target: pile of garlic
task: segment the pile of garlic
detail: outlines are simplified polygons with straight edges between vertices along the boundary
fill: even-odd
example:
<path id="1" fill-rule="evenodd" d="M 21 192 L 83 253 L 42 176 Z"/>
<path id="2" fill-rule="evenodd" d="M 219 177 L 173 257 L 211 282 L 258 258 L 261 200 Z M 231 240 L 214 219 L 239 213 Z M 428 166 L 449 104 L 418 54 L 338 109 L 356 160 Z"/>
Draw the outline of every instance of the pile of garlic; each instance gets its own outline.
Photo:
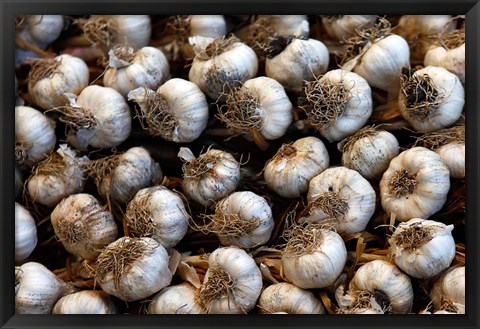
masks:
<path id="1" fill-rule="evenodd" d="M 433 313 L 465 314 L 465 36 L 464 17 L 407 15 L 399 16 L 353 15 L 316 16 L 296 15 L 188 15 L 168 16 L 130 15 L 40 16 L 19 16 L 16 21 L 15 194 L 15 312 L 21 314 L 390 314 Z"/>

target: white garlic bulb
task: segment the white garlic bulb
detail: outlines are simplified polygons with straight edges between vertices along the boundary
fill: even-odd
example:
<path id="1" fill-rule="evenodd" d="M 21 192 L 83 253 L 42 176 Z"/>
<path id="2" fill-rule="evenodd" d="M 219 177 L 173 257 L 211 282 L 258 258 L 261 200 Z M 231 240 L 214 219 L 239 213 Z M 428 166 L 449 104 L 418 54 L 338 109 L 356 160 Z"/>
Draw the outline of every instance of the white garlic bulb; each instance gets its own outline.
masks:
<path id="1" fill-rule="evenodd" d="M 140 112 L 138 116 L 142 122 L 142 126 L 151 136 L 160 136 L 166 140 L 181 143 L 191 142 L 198 138 L 207 125 L 209 116 L 209 110 L 206 98 L 202 91 L 193 82 L 178 78 L 174 78 L 169 80 L 159 87 L 156 92 L 143 88 L 134 89 L 128 93 L 128 99 L 137 102 L 140 107 Z"/>
<path id="2" fill-rule="evenodd" d="M 290 198 L 300 197 L 300 195 L 308 190 L 308 184 L 312 178 L 328 168 L 330 159 L 328 152 L 323 142 L 315 137 L 311 136 L 309 137 L 301 138 L 292 143 L 282 145 L 275 155 L 266 164 L 264 170 L 264 177 L 267 184 L 270 188 L 283 197 Z"/>
<path id="3" fill-rule="evenodd" d="M 342 155 L 341 161 L 343 166 L 358 172 L 365 178 L 370 180 L 379 180 L 387 169 L 391 160 L 399 154 L 399 143 L 395 136 L 388 131 L 380 130 L 374 127 L 368 126 L 361 129 L 354 134 L 341 141 L 338 145 Z"/>
<path id="4" fill-rule="evenodd" d="M 15 202 L 15 262 L 19 262 L 24 260 L 28 258 L 35 248 L 37 244 L 37 230 L 36 223 L 34 219 L 28 210 L 19 203 Z"/>
<path id="5" fill-rule="evenodd" d="M 287 244 L 282 253 L 281 258 L 283 273 L 286 279 L 297 287 L 305 289 L 316 288 L 324 288 L 333 284 L 342 272 L 347 259 L 347 253 L 344 241 L 339 234 L 331 230 L 324 228 L 317 224 L 311 224 L 304 226 L 297 225 L 295 224 L 293 228 L 289 228 L 286 234 L 288 237 Z"/>
<path id="6" fill-rule="evenodd" d="M 69 104 L 69 100 L 66 94 L 73 94 L 78 95 L 82 90 L 88 86 L 89 80 L 89 72 L 87 64 L 80 58 L 66 54 L 63 54 L 50 59 L 34 61 L 27 77 L 28 83 L 28 91 L 31 101 L 36 105 L 43 109 L 47 110 Z"/>
<path id="7" fill-rule="evenodd" d="M 243 250 L 236 247 L 225 247 L 216 249 L 208 258 L 209 266 L 205 275 L 203 283 L 200 289 L 199 298 L 205 306 L 207 313 L 212 314 L 242 314 L 250 312 L 256 305 L 262 289 L 262 275 L 253 258 Z"/>
<path id="8" fill-rule="evenodd" d="M 193 36 L 189 38 L 189 42 L 193 47 L 195 54 L 191 67 L 188 74 L 189 80 L 194 83 L 209 97 L 214 100 L 217 100 L 221 94 L 243 82 L 256 76 L 258 68 L 258 60 L 254 51 L 235 37 L 225 38 L 221 37 L 217 38 L 204 37 L 200 36 Z"/>
<path id="9" fill-rule="evenodd" d="M 100 290 L 83 290 L 63 297 L 59 299 L 53 308 L 52 314 L 117 314 L 117 308 L 109 295 Z"/>
<path id="10" fill-rule="evenodd" d="M 59 109 L 61 116 L 60 120 L 67 124 L 69 128 L 67 139 L 70 144 L 80 150 L 85 150 L 90 146 L 96 148 L 111 148 L 117 146 L 127 139 L 130 135 L 131 129 L 131 118 L 130 109 L 124 97 L 114 89 L 96 85 L 92 85 L 85 88 L 76 99 L 70 98 L 70 105 L 64 106 Z"/>
<path id="11" fill-rule="evenodd" d="M 320 78 L 312 82 L 307 82 L 305 88 L 305 99 L 304 104 L 299 107 L 304 110 L 308 117 L 307 124 L 319 131 L 321 135 L 330 141 L 338 141 L 358 131 L 366 122 L 372 113 L 372 92 L 370 87 L 366 80 L 356 73 L 349 72 L 341 69 L 337 69 L 328 72 Z"/>
<path id="12" fill-rule="evenodd" d="M 326 72 L 329 64 L 329 55 L 328 50 L 324 44 L 320 41 L 315 39 L 302 39 L 289 36 L 285 37 L 279 36 L 270 41 L 267 49 L 265 67 L 266 76 L 274 79 L 280 83 L 287 91 L 295 92 L 299 92 L 303 89 L 305 81 L 311 81 Z"/>
<path id="13" fill-rule="evenodd" d="M 448 168 L 438 155 L 434 152 L 423 147 L 413 147 L 401 153 L 391 161 L 380 182 L 380 197 L 382 206 L 387 214 L 393 213 L 396 219 L 401 222 L 410 220 L 412 218 L 422 218 L 426 219 L 441 209 L 446 201 L 447 195 L 450 188 L 450 174 Z"/>
<path id="14" fill-rule="evenodd" d="M 28 262 L 19 267 L 15 267 L 15 314 L 50 314 L 56 302 L 62 297 L 74 292 L 74 288 L 70 285 L 60 279 L 52 272 L 42 264 L 35 262 Z"/>
<path id="15" fill-rule="evenodd" d="M 166 81 L 169 75 L 169 64 L 167 59 L 161 50 L 153 47 L 144 47 L 136 51 L 131 47 L 120 44 L 113 47 L 109 52 L 109 61 L 108 66 L 104 74 L 103 79 L 104 86 L 112 88 L 116 90 L 126 98 L 127 94 L 138 87 L 145 87 L 151 89 L 156 89 Z"/>
<path id="16" fill-rule="evenodd" d="M 82 192 L 87 178 L 86 172 L 87 156 L 79 157 L 75 151 L 70 148 L 67 144 L 61 144 L 55 153 L 52 153 L 49 157 L 38 164 L 33 168 L 31 176 L 27 179 L 26 184 L 29 196 L 35 202 L 50 207 L 54 207 L 65 197 L 74 194 Z"/>
<path id="17" fill-rule="evenodd" d="M 465 266 L 460 266 L 456 267 L 452 267 L 444 272 L 436 281 L 430 291 L 429 295 L 433 303 L 435 311 L 448 311 L 452 313 L 465 314 L 466 297 L 465 296 L 466 292 L 465 287 Z"/>
<path id="18" fill-rule="evenodd" d="M 308 201 L 308 214 L 303 220 L 309 222 L 327 224 L 333 225 L 339 234 L 349 234 L 363 231 L 366 227 L 375 210 L 375 206 L 376 194 L 371 184 L 356 171 L 345 167 L 334 167 L 325 170 L 310 180 L 307 197 Z"/>
<path id="19" fill-rule="evenodd" d="M 461 117 L 465 101 L 465 94 L 464 89 L 458 77 L 454 74 L 441 67 L 428 66 L 417 71 L 406 70 L 401 77 L 401 92 L 398 99 L 400 111 L 402 115 L 413 127 L 416 131 L 425 132 L 442 129 L 452 125 Z"/>
<path id="20" fill-rule="evenodd" d="M 54 150 L 56 144 L 55 123 L 39 111 L 31 107 L 25 106 L 15 106 L 15 160 L 20 169 L 30 168 L 35 164 L 47 158 L 50 153 Z"/>
<path id="21" fill-rule="evenodd" d="M 393 313 L 406 314 L 410 312 L 412 307 L 414 295 L 411 281 L 409 277 L 401 271 L 394 265 L 382 260 L 375 260 L 362 265 L 356 272 L 349 284 L 347 292 L 343 292 L 343 286 L 338 287 L 341 293 L 336 292 L 336 298 L 338 303 L 341 308 L 355 308 L 364 299 L 373 299 L 375 303 L 380 306 L 382 310 L 389 311 Z"/>
<path id="22" fill-rule="evenodd" d="M 226 196 L 235 190 L 239 184 L 240 180 L 240 164 L 230 153 L 215 149 L 209 149 L 198 157 L 196 159 L 190 149 L 181 146 L 178 155 L 184 163 L 182 168 L 183 172 L 183 179 L 182 184 L 183 192 L 191 199 L 205 206 L 211 205 L 216 201 Z"/>
<path id="23" fill-rule="evenodd" d="M 434 276 L 449 267 L 455 256 L 455 242 L 452 236 L 453 225 L 446 225 L 442 223 L 431 220 L 426 220 L 419 218 L 414 218 L 406 222 L 399 224 L 392 235 L 389 239 L 390 247 L 390 251 L 395 257 L 395 263 L 400 269 L 412 277 L 426 279 Z"/>
<path id="24" fill-rule="evenodd" d="M 16 25 L 17 36 L 34 45 L 44 50 L 48 45 L 57 39 L 60 35 L 64 27 L 64 19 L 62 15 L 28 15 L 24 16 L 16 16 L 20 18 Z"/>
<path id="25" fill-rule="evenodd" d="M 123 237 L 108 245 L 97 258 L 95 279 L 106 293 L 117 297 L 125 301 L 135 301 L 149 296 L 157 292 L 171 283 L 172 275 L 168 266 L 169 262 L 169 256 L 164 247 L 151 238 L 145 237 L 139 238 Z"/>
<path id="26" fill-rule="evenodd" d="M 198 297 L 199 290 L 189 283 L 187 281 L 180 284 L 167 287 L 163 289 L 153 297 L 153 299 L 148 306 L 148 314 L 205 314 L 205 311 Z"/>
<path id="27" fill-rule="evenodd" d="M 182 198 L 174 192 L 163 186 L 156 186 L 142 189 L 136 193 L 132 200 L 128 203 L 124 218 L 129 231 L 137 236 L 144 237 L 144 236 L 151 237 L 157 241 L 166 248 L 174 247 L 187 233 L 189 217 Z"/>
<path id="28" fill-rule="evenodd" d="M 275 31 L 275 35 L 282 36 L 292 35 L 302 37 L 308 37 L 309 33 L 308 17 L 305 15 L 258 15 L 256 18 L 257 21 L 263 21 L 263 25 L 267 25 Z"/>
<path id="29" fill-rule="evenodd" d="M 321 18 L 323 27 L 324 27 L 326 32 L 332 37 L 340 41 L 343 41 L 350 38 L 354 36 L 357 29 L 364 29 L 373 26 L 377 17 L 376 15 L 332 15 L 330 16 L 326 15 L 322 15 Z"/>
<path id="30" fill-rule="evenodd" d="M 323 314 L 326 312 L 322 303 L 312 292 L 301 289 L 292 284 L 285 282 L 275 284 L 271 285 L 264 289 L 259 299 L 259 303 L 260 313 L 265 313 L 269 314 L 277 312 L 283 312 L 289 314 Z"/>
<path id="31" fill-rule="evenodd" d="M 22 193 L 24 184 L 23 180 L 23 175 L 21 171 L 19 170 L 17 166 L 15 166 L 15 198 L 16 198 Z"/>
<path id="32" fill-rule="evenodd" d="M 100 254 L 100 250 L 115 240 L 118 232 L 116 224 L 112 214 L 102 206 L 96 198 L 89 194 L 81 193 L 68 196 L 64 199 L 55 207 L 50 216 L 51 222 L 54 228 L 55 234 L 68 252 L 76 256 L 89 260 L 93 260 Z"/>

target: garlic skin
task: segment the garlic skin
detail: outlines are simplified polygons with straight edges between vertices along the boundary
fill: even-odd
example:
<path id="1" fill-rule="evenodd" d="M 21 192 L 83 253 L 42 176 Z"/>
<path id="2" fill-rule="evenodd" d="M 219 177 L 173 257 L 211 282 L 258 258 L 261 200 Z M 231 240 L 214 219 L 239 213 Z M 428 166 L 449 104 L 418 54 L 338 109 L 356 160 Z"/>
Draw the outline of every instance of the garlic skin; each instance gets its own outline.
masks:
<path id="1" fill-rule="evenodd" d="M 402 222 L 407 221 L 413 218 L 421 218 L 426 219 L 441 209 L 446 201 L 447 195 L 450 188 L 450 173 L 448 168 L 436 153 L 423 147 L 413 147 L 401 153 L 391 161 L 380 182 L 380 196 L 382 207 L 387 214 L 393 213 L 398 221 Z"/>
<path id="2" fill-rule="evenodd" d="M 55 123 L 39 111 L 31 107 L 25 106 L 15 106 L 15 160 L 20 169 L 26 169 L 30 168 L 35 164 L 45 159 L 54 149 L 56 144 Z"/>
<path id="3" fill-rule="evenodd" d="M 15 267 L 15 314 L 50 314 L 56 302 L 62 297 L 74 292 L 74 287 L 61 280 L 52 272 L 42 264 L 35 262 L 28 262 L 19 267 Z"/>
<path id="4" fill-rule="evenodd" d="M 15 198 L 17 198 L 23 190 L 24 182 L 22 181 L 24 181 L 22 172 L 19 170 L 17 166 L 15 166 Z"/>
<path id="5" fill-rule="evenodd" d="M 207 313 L 212 314 L 244 314 L 249 312 L 255 307 L 262 290 L 262 275 L 253 258 L 243 250 L 236 247 L 224 247 L 217 249 L 211 253 L 208 260 L 209 266 L 205 275 L 203 283 L 200 289 L 199 297 L 205 306 Z"/>
<path id="6" fill-rule="evenodd" d="M 138 238 L 123 237 L 108 245 L 97 258 L 97 271 L 95 277 L 96 281 L 100 284 L 102 290 L 127 302 L 136 301 L 149 296 L 157 292 L 171 283 L 172 275 L 168 267 L 169 259 L 168 254 L 164 247 L 151 238 L 146 237 Z"/>
<path id="7" fill-rule="evenodd" d="M 315 137 L 311 136 L 309 137 L 301 138 L 292 143 L 284 144 L 270 160 L 266 164 L 264 170 L 264 178 L 270 188 L 282 197 L 291 198 L 296 198 L 308 190 L 308 185 L 311 179 L 328 168 L 330 159 L 328 152 L 323 142 Z"/>
<path id="8" fill-rule="evenodd" d="M 37 244 L 37 232 L 36 223 L 34 219 L 28 210 L 19 203 L 15 202 L 15 262 L 19 262 L 24 260 L 28 258 L 35 248 Z"/>
<path id="9" fill-rule="evenodd" d="M 209 110 L 206 97 L 197 85 L 189 81 L 178 78 L 174 78 L 169 80 L 159 87 L 156 92 L 143 88 L 134 89 L 128 93 L 128 100 L 133 100 L 139 104 L 141 112 L 139 116 L 142 121 L 142 126 L 151 136 L 160 136 L 166 140 L 178 143 L 185 143 L 194 141 L 199 137 L 207 125 L 209 117 Z"/>
<path id="10" fill-rule="evenodd" d="M 419 218 L 414 218 L 406 222 L 400 223 L 392 235 L 389 239 L 391 253 L 395 256 L 395 263 L 400 269 L 412 277 L 424 279 L 429 279 L 449 267 L 455 256 L 455 242 L 452 236 L 453 225 L 446 225 L 442 223 L 431 220 L 426 220 Z"/>
<path id="11" fill-rule="evenodd" d="M 428 66 L 411 74 L 403 75 L 401 79 L 401 92 L 398 99 L 400 111 L 402 115 L 413 127 L 416 131 L 423 132 L 438 130 L 452 125 L 461 117 L 465 101 L 465 91 L 458 77 L 454 74 L 441 67 Z"/>
<path id="12" fill-rule="evenodd" d="M 438 278 L 430 291 L 429 295 L 433 303 L 435 311 L 448 311 L 452 313 L 465 314 L 465 307 L 466 303 L 465 294 L 465 266 L 461 266 L 459 267 L 453 267 L 449 269 Z"/>
<path id="13" fill-rule="evenodd" d="M 423 61 L 425 66 L 431 66 L 442 67 L 453 73 L 458 76 L 458 77 L 462 83 L 465 83 L 465 41 L 462 44 L 456 47 L 452 48 L 446 48 L 439 46 L 435 47 L 431 49 L 426 53 Z"/>
<path id="14" fill-rule="evenodd" d="M 376 194 L 371 184 L 356 171 L 343 167 L 335 167 L 327 169 L 310 180 L 307 197 L 308 203 L 308 215 L 304 220 L 311 223 L 329 224 L 333 225 L 339 234 L 350 234 L 360 232 L 364 230 L 375 211 L 375 206 Z"/>
<path id="15" fill-rule="evenodd" d="M 187 282 L 176 285 L 167 287 L 163 289 L 157 294 L 153 298 L 149 305 L 147 310 L 148 314 L 205 314 L 204 308 L 197 297 L 198 291 L 194 286 Z"/>
<path id="16" fill-rule="evenodd" d="M 466 170 L 465 167 L 466 158 L 465 155 L 465 143 L 452 142 L 445 145 L 441 146 L 434 150 L 438 154 L 442 160 L 447 166 L 450 172 L 450 177 L 458 179 L 464 179 Z"/>
<path id="17" fill-rule="evenodd" d="M 94 196 L 83 193 L 71 195 L 64 199 L 55 207 L 50 216 L 51 222 L 53 226 L 55 234 L 68 252 L 78 257 L 89 260 L 93 260 L 99 256 L 101 250 L 115 240 L 118 232 L 116 224 L 112 214 L 104 208 Z"/>
<path id="18" fill-rule="evenodd" d="M 63 54 L 51 59 L 38 61 L 34 62 L 33 66 L 27 78 L 28 82 L 28 89 L 31 100 L 35 105 L 45 110 L 47 110 L 64 105 L 69 104 L 69 98 L 64 94 L 73 94 L 77 95 L 88 86 L 89 80 L 89 73 L 87 64 L 82 59 L 67 54 Z"/>
<path id="19" fill-rule="evenodd" d="M 264 289 L 260 297 L 258 302 L 260 310 L 260 313 L 266 313 L 268 314 L 281 312 L 288 314 L 325 314 L 326 312 L 322 303 L 312 292 L 301 289 L 292 284 L 285 282 L 275 284 L 271 285 Z"/>
<path id="20" fill-rule="evenodd" d="M 110 296 L 103 291 L 95 290 L 83 290 L 63 297 L 58 300 L 52 310 L 52 314 L 117 314 L 118 312 L 116 307 Z"/>
<path id="21" fill-rule="evenodd" d="M 138 236 L 142 237 L 146 236 L 154 239 L 166 248 L 172 248 L 184 237 L 188 229 L 189 216 L 181 197 L 174 192 L 163 186 L 156 186 L 142 189 L 136 193 L 132 200 L 128 203 L 125 215 L 125 222 L 130 232 Z"/>
<path id="22" fill-rule="evenodd" d="M 321 18 L 322 24 L 327 34 L 336 39 L 342 41 L 354 36 L 356 29 L 367 28 L 373 26 L 377 17 L 376 15 L 331 15 L 333 16 L 322 15 Z"/>
<path id="23" fill-rule="evenodd" d="M 17 35 L 26 41 L 42 49 L 46 49 L 46 47 L 60 36 L 64 26 L 64 20 L 62 15 L 28 15 L 23 17 L 22 17 L 17 27 L 18 30 Z"/>
<path id="24" fill-rule="evenodd" d="M 104 86 L 112 88 L 118 91 L 122 96 L 127 97 L 127 94 L 138 87 L 145 87 L 151 89 L 157 89 L 167 80 L 169 73 L 169 64 L 167 59 L 161 50 L 153 47 L 144 47 L 136 51 L 131 47 L 127 47 L 120 44 L 109 51 L 109 63 L 104 75 L 103 80 Z"/>
<path id="25" fill-rule="evenodd" d="M 280 36 L 271 41 L 269 47 L 273 51 L 267 52 L 265 67 L 266 76 L 279 82 L 287 91 L 299 93 L 303 88 L 305 81 L 312 81 L 316 77 L 324 74 L 327 70 L 329 62 L 329 55 L 328 50 L 322 42 L 315 39 L 309 39 L 305 40 L 297 38 L 285 37 Z"/>
<path id="26" fill-rule="evenodd" d="M 196 158 L 189 148 L 181 147 L 178 156 L 185 162 L 182 167 L 183 175 L 182 188 L 184 193 L 191 199 L 205 206 L 209 206 L 231 193 L 238 187 L 240 180 L 240 164 L 230 153 L 215 149 L 210 149 Z"/>

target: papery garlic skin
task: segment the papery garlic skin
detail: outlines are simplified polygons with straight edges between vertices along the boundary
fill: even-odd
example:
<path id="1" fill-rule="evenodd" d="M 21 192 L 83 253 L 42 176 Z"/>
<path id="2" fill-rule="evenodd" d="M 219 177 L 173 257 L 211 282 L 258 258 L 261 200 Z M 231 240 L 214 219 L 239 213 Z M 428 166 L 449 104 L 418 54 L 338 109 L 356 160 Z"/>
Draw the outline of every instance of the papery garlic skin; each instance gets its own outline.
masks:
<path id="1" fill-rule="evenodd" d="M 323 27 L 324 27 L 326 32 L 332 37 L 340 41 L 345 40 L 355 35 L 355 30 L 361 28 L 366 28 L 371 27 L 374 23 L 376 19 L 377 15 L 338 15 L 328 16 L 322 15 L 321 18 Z"/>
<path id="2" fill-rule="evenodd" d="M 205 314 L 205 311 L 198 298 L 198 291 L 194 286 L 187 282 L 182 283 L 177 285 L 166 287 L 153 297 L 153 299 L 148 306 L 148 314 Z"/>
<path id="3" fill-rule="evenodd" d="M 308 184 L 312 178 L 328 168 L 330 159 L 328 152 L 323 142 L 315 137 L 311 136 L 309 137 L 301 138 L 290 144 L 284 144 L 270 160 L 266 164 L 264 170 L 264 177 L 270 189 L 283 197 L 290 198 L 300 197 L 300 195 L 308 190 Z"/>
<path id="4" fill-rule="evenodd" d="M 55 207 L 50 216 L 51 221 L 56 235 L 67 251 L 76 256 L 89 260 L 93 260 L 100 254 L 100 250 L 115 240 L 118 232 L 116 224 L 112 214 L 102 206 L 94 196 L 83 193 L 72 195 L 64 199 Z"/>
<path id="5" fill-rule="evenodd" d="M 109 295 L 102 291 L 96 290 L 83 290 L 63 297 L 59 299 L 53 308 L 52 314 L 117 314 L 118 312 L 116 306 Z"/>
<path id="6" fill-rule="evenodd" d="M 19 203 L 15 202 L 15 262 L 19 262 L 24 260 L 28 258 L 35 248 L 37 244 L 37 232 L 36 223 L 34 219 L 28 210 Z"/>
<path id="7" fill-rule="evenodd" d="M 450 142 L 450 143 L 443 145 L 439 147 L 434 150 L 440 157 L 447 166 L 450 172 L 452 178 L 460 179 L 465 178 L 466 169 L 465 168 L 466 157 L 465 156 L 465 143 Z"/>
<path id="8" fill-rule="evenodd" d="M 292 284 L 285 282 L 275 284 L 271 285 L 264 289 L 258 301 L 260 310 L 260 313 L 266 313 L 268 314 L 280 312 L 290 314 L 322 314 L 326 313 L 325 309 L 322 303 L 312 292 L 301 289 Z"/>
<path id="9" fill-rule="evenodd" d="M 461 314 L 465 314 L 466 297 L 465 296 L 465 266 L 461 266 L 459 267 L 453 267 L 440 276 L 434 284 L 429 294 L 434 306 L 435 311 L 441 311 L 447 309 L 453 313 Z"/>
<path id="10" fill-rule="evenodd" d="M 74 288 L 70 285 L 60 279 L 52 272 L 42 264 L 35 262 L 28 262 L 19 267 L 15 267 L 15 314 L 50 314 L 56 302 L 62 297 L 74 292 Z"/>
<path id="11" fill-rule="evenodd" d="M 64 19 L 62 15 L 27 15 L 27 16 L 20 18 L 24 20 L 20 22 L 19 31 L 17 35 L 26 41 L 33 44 L 42 49 L 45 49 L 48 45 L 59 37 L 64 27 Z"/>
<path id="12" fill-rule="evenodd" d="M 426 220 L 419 218 L 414 218 L 406 222 L 399 224 L 389 239 L 391 252 L 395 257 L 395 263 L 400 269 L 412 277 L 424 279 L 429 279 L 449 267 L 455 256 L 455 242 L 452 236 L 453 225 L 446 225 L 442 223 L 431 220 Z"/>
<path id="13" fill-rule="evenodd" d="M 451 49 L 446 49 L 443 47 L 436 47 L 429 50 L 426 54 L 424 60 L 424 66 L 431 66 L 442 67 L 453 73 L 458 76 L 458 77 L 462 83 L 465 83 L 465 42 L 459 46 L 455 48 Z"/>
<path id="14" fill-rule="evenodd" d="M 380 197 L 382 206 L 387 214 L 391 213 L 395 215 L 396 220 L 403 222 L 415 218 L 422 218 L 426 219 L 441 209 L 446 201 L 447 195 L 450 188 L 450 172 L 445 164 L 436 153 L 423 147 L 413 147 L 401 153 L 391 161 L 380 182 Z"/>

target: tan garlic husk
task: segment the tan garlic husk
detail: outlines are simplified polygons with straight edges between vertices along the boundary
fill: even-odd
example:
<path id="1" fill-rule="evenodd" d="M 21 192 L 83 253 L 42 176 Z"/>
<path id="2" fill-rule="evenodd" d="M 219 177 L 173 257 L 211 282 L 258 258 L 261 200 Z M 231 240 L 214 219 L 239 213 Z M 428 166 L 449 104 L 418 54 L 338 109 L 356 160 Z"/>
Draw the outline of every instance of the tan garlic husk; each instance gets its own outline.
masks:
<path id="1" fill-rule="evenodd" d="M 15 262 L 19 262 L 24 260 L 28 258 L 35 248 L 38 240 L 37 235 L 37 230 L 36 223 L 30 212 L 23 206 L 15 201 Z"/>
<path id="2" fill-rule="evenodd" d="M 299 288 L 292 284 L 285 282 L 273 284 L 263 290 L 258 302 L 260 311 L 260 313 L 269 314 L 281 312 L 288 314 L 322 314 L 326 313 L 325 308 L 320 300 L 310 291 Z"/>
<path id="3" fill-rule="evenodd" d="M 254 259 L 242 249 L 233 246 L 218 248 L 210 254 L 208 261 L 209 265 L 199 292 L 199 297 L 205 308 L 206 312 L 210 314 L 246 314 L 255 308 L 262 289 L 262 275 L 260 270 L 256 264 Z"/>
<path id="4" fill-rule="evenodd" d="M 76 291 L 73 286 L 63 281 L 42 264 L 35 262 L 29 262 L 15 268 L 15 314 L 50 314 L 56 302 L 62 297 Z"/>
<path id="5" fill-rule="evenodd" d="M 26 182 L 26 188 L 30 197 L 34 202 L 50 207 L 54 207 L 64 198 L 70 195 L 82 192 L 87 178 L 86 169 L 87 160 L 89 160 L 87 156 L 80 157 L 77 153 L 66 144 L 60 144 L 59 148 L 47 158 L 33 167 L 32 173 Z"/>
<path id="6" fill-rule="evenodd" d="M 191 151 L 191 150 L 185 147 L 181 147 L 178 156 L 184 163 L 182 168 L 183 172 L 183 179 L 182 184 L 183 192 L 191 199 L 205 206 L 211 205 L 215 202 L 233 192 L 238 186 L 240 182 L 240 163 L 229 153 L 224 151 L 211 148 L 196 158 Z"/>
<path id="7" fill-rule="evenodd" d="M 123 237 L 108 245 L 97 258 L 95 266 L 95 280 L 101 286 L 102 290 L 127 302 L 139 300 L 147 297 L 156 293 L 163 288 L 169 285 L 172 279 L 172 274 L 169 268 L 169 256 L 165 248 L 153 239 L 146 237 L 139 238 Z"/>
<path id="8" fill-rule="evenodd" d="M 328 152 L 323 142 L 319 139 L 312 136 L 298 139 L 294 142 L 282 145 L 274 156 L 266 163 L 263 174 L 266 182 L 270 189 L 283 197 L 290 198 L 296 198 L 308 190 L 308 184 L 312 178 L 328 168 L 330 159 Z"/>
<path id="9" fill-rule="evenodd" d="M 20 37 L 25 41 L 41 49 L 46 49 L 47 46 L 59 37 L 64 27 L 64 17 L 61 15 L 25 15 L 25 16 L 16 16 L 16 38 Z"/>
<path id="10" fill-rule="evenodd" d="M 435 312 L 446 311 L 458 314 L 465 314 L 466 299 L 465 282 L 465 266 L 460 266 L 456 267 L 452 267 L 446 270 L 435 282 L 429 293 L 429 295 L 433 303 Z"/>
<path id="11" fill-rule="evenodd" d="M 375 260 L 367 263 L 358 268 L 354 276 L 348 285 L 348 290 L 346 291 L 343 285 L 338 287 L 335 296 L 338 303 L 341 309 L 364 308 L 378 308 L 379 305 L 383 312 L 389 312 L 399 314 L 405 314 L 410 313 L 412 308 L 414 295 L 411 281 L 409 277 L 401 271 L 394 265 L 382 260 Z"/>
<path id="12" fill-rule="evenodd" d="M 426 219 L 441 209 L 446 201 L 450 186 L 450 173 L 448 168 L 439 155 L 434 152 L 423 147 L 414 147 L 402 152 L 396 157 L 392 159 L 388 168 L 383 175 L 380 184 L 380 197 L 382 206 L 385 212 L 395 217 L 398 221 L 402 222 L 407 221 L 413 218 L 421 218 Z"/>
<path id="13" fill-rule="evenodd" d="M 400 223 L 395 229 L 394 233 L 389 237 L 390 251 L 394 257 L 396 265 L 404 272 L 415 278 L 427 279 L 432 277 L 449 267 L 455 256 L 455 242 L 452 235 L 453 225 L 448 225 L 432 220 L 426 220 L 419 218 L 413 218 L 406 222 Z"/>
<path id="14" fill-rule="evenodd" d="M 321 18 L 322 24 L 327 34 L 339 41 L 344 41 L 354 36 L 357 29 L 363 29 L 372 27 L 375 23 L 377 16 L 375 15 L 322 15 Z"/>
<path id="15" fill-rule="evenodd" d="M 19 170 L 17 166 L 15 166 L 15 198 L 16 198 L 22 193 L 24 185 L 24 179 L 23 174 L 20 169 Z"/>
<path id="16" fill-rule="evenodd" d="M 163 186 L 155 186 L 139 190 L 128 204 L 125 212 L 124 219 L 130 233 L 140 237 L 150 237 L 154 239 L 166 248 L 172 248 L 184 237 L 188 229 L 188 223 L 190 218 L 183 201 L 181 197 L 176 193 Z"/>
<path id="17" fill-rule="evenodd" d="M 95 197 L 89 194 L 83 193 L 68 196 L 64 199 L 55 207 L 50 216 L 51 222 L 53 226 L 55 234 L 68 252 L 76 256 L 89 260 L 94 260 L 100 253 L 101 249 L 108 245 L 116 239 L 118 231 L 113 215 L 101 205 Z"/>
<path id="18" fill-rule="evenodd" d="M 52 310 L 52 314 L 117 314 L 118 312 L 117 308 L 111 297 L 101 290 L 83 290 L 63 297 L 58 300 Z"/>
<path id="19" fill-rule="evenodd" d="M 150 314 L 206 314 L 205 310 L 198 296 L 199 294 L 199 290 L 191 284 L 187 282 L 184 282 L 177 285 L 170 286 L 163 289 L 153 297 L 152 301 L 148 304 L 147 313 Z"/>

